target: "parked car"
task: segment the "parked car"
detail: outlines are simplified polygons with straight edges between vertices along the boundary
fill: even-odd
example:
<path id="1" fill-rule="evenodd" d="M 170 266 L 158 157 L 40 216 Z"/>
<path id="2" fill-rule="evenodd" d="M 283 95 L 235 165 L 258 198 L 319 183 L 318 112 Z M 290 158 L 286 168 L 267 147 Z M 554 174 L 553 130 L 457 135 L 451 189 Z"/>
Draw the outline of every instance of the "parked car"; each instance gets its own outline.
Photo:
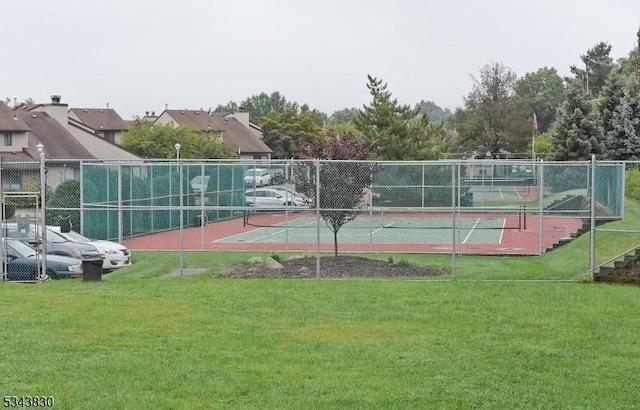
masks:
<path id="1" fill-rule="evenodd" d="M 41 267 L 42 259 L 42 255 L 31 247 L 16 239 L 3 239 L 1 245 L 4 246 L 3 252 L 6 256 L 7 275 L 5 280 L 16 281 L 35 281 L 49 279 L 67 279 L 82 276 L 82 263 L 80 259 L 56 255 L 46 255 L 46 277 L 42 277 Z"/>
<path id="2" fill-rule="evenodd" d="M 103 240 L 99 240 L 88 238 L 77 232 L 72 230 L 68 232 L 61 232 L 61 228 L 57 226 L 47 226 L 47 230 L 63 237 L 72 242 L 85 243 L 92 245 L 105 253 L 105 256 L 103 264 L 103 270 L 108 272 L 131 264 L 131 253 L 129 249 L 122 245 L 116 242 Z"/>
<path id="3" fill-rule="evenodd" d="M 97 253 L 104 258 L 105 255 L 103 251 L 90 244 L 86 243 L 71 242 L 57 233 L 47 230 L 46 238 L 47 242 L 46 246 L 47 254 L 66 256 L 80 259 L 84 253 Z M 28 245 L 37 250 L 42 250 L 42 236 L 34 224 L 30 224 L 26 227 L 20 226 L 16 223 L 7 223 L 3 225 L 5 237 L 18 240 Z"/>
<path id="4" fill-rule="evenodd" d="M 310 204 L 308 199 L 304 194 L 297 192 L 294 190 L 286 186 L 282 185 L 279 186 L 272 186 L 271 188 L 275 190 L 280 191 L 289 195 L 291 195 L 297 198 L 299 203 L 301 200 L 306 205 Z"/>
<path id="5" fill-rule="evenodd" d="M 244 176 L 244 182 L 245 186 L 250 187 L 259 187 L 266 186 L 271 184 L 271 176 L 269 170 L 264 168 L 252 168 L 246 170 Z"/>
<path id="6" fill-rule="evenodd" d="M 271 188 L 256 188 L 258 189 L 244 191 L 245 201 L 246 205 L 258 208 L 263 208 L 282 209 L 286 207 L 301 207 L 306 206 L 305 201 L 300 197 L 287 192 Z"/>

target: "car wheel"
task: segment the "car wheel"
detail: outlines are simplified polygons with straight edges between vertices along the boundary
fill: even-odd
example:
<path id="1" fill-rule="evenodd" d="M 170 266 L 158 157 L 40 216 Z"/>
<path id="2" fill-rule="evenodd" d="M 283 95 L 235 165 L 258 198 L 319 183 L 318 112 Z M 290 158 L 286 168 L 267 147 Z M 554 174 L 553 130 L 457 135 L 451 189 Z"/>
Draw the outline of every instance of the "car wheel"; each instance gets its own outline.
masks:
<path id="1" fill-rule="evenodd" d="M 47 268 L 46 274 L 50 277 L 48 278 L 54 279 L 58 279 L 57 275 L 54 270 L 48 269 Z"/>

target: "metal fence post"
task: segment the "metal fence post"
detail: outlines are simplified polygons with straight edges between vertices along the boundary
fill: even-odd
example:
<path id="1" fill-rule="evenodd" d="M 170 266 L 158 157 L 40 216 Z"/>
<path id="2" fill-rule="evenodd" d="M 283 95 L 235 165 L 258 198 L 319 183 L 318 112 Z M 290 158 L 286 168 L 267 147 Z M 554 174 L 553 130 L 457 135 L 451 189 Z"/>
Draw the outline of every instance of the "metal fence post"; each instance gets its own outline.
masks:
<path id="1" fill-rule="evenodd" d="M 123 193 L 122 164 L 119 160 L 117 166 L 117 178 L 118 182 L 117 191 L 117 211 L 118 215 L 117 218 L 118 234 L 118 238 L 122 238 L 123 228 Z M 109 232 L 110 227 L 108 225 L 108 237 L 112 237 L 110 230 Z"/>
<path id="2" fill-rule="evenodd" d="M 543 202 L 544 198 L 544 160 L 540 158 L 538 166 L 538 232 L 538 256 L 541 256 L 544 252 L 544 206 Z"/>
<path id="3" fill-rule="evenodd" d="M 596 205 L 595 200 L 595 193 L 596 189 L 595 184 L 595 172 L 596 160 L 595 155 L 592 155 L 590 163 L 590 279 L 592 283 L 595 278 L 595 257 L 596 259 L 595 251 L 595 235 L 596 231 L 595 214 Z"/>
<path id="4" fill-rule="evenodd" d="M 456 270 L 456 258 L 458 238 L 456 234 L 456 230 L 459 226 L 459 221 L 456 219 L 459 218 L 460 194 L 460 176 L 461 171 L 460 164 L 458 161 L 457 168 L 455 162 L 451 166 L 451 178 L 452 212 L 452 263 L 452 277 L 455 278 Z M 457 193 L 457 200 L 456 197 L 456 191 Z M 457 175 L 455 174 L 457 169 Z"/>
<path id="5" fill-rule="evenodd" d="M 316 237 L 317 241 L 316 264 L 316 278 L 320 278 L 320 249 L 321 245 L 320 238 L 320 221 L 321 217 L 320 212 L 320 164 L 319 160 L 315 160 L 316 170 Z"/>

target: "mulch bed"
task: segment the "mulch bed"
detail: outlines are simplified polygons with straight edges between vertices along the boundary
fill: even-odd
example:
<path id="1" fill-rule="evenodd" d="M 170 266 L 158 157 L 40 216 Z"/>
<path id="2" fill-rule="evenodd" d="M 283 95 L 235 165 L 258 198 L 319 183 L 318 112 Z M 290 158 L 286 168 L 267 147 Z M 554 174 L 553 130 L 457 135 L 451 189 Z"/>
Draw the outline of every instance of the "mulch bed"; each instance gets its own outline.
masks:
<path id="1" fill-rule="evenodd" d="M 369 278 L 400 277 L 419 277 L 447 275 L 448 271 L 438 268 L 413 265 L 405 263 L 393 263 L 386 261 L 354 256 L 340 256 L 336 257 L 320 257 L 320 277 L 325 278 L 344 278 L 348 277 Z M 227 276 L 239 278 L 316 278 L 316 257 L 304 257 L 306 258 L 293 259 L 282 261 L 283 269 L 268 269 L 264 263 L 235 265 L 227 272 Z"/>

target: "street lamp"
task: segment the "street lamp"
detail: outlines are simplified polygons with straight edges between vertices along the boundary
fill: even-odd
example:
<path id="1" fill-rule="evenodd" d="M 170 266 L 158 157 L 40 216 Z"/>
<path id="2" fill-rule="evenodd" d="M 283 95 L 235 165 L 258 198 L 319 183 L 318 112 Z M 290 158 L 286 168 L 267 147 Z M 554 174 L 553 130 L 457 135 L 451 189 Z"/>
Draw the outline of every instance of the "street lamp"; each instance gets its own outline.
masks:
<path id="1" fill-rule="evenodd" d="M 174 147 L 176 151 L 176 159 L 179 160 L 180 158 L 180 151 L 181 145 L 180 143 L 176 143 L 174 146 Z"/>
<path id="2" fill-rule="evenodd" d="M 41 253 L 42 262 L 41 265 L 41 277 L 45 279 L 47 270 L 46 261 L 47 247 L 46 228 L 46 224 L 45 220 L 46 216 L 45 207 L 46 183 L 45 166 L 45 159 L 44 146 L 41 142 L 35 146 L 39 155 L 40 175 L 40 220 L 41 224 L 40 226 L 42 238 Z"/>

